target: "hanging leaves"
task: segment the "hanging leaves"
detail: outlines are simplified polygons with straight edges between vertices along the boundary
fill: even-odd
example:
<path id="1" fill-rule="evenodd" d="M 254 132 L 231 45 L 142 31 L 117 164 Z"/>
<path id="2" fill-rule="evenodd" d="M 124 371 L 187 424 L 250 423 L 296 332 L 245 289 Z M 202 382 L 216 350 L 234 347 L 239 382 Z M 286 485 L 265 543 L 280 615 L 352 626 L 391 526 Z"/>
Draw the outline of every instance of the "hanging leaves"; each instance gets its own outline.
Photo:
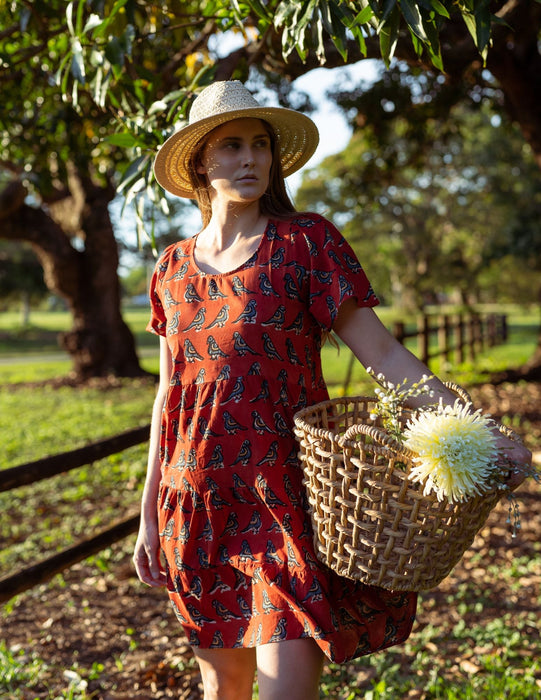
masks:
<path id="1" fill-rule="evenodd" d="M 418 56 L 426 62 L 427 56 L 437 69 L 444 71 L 439 36 L 444 23 L 461 15 L 481 55 L 487 58 L 493 21 L 488 0 L 211 0 L 161 4 L 140 0 L 52 0 L 44 5 L 40 0 L 14 0 L 3 16 L 6 27 L 0 38 L 0 65 L 15 73 L 19 66 L 28 66 L 29 58 L 44 67 L 49 87 L 54 85 L 65 103 L 83 116 L 98 110 L 102 126 L 94 133 L 101 135 L 93 155 L 99 160 L 102 146 L 123 172 L 121 190 L 131 202 L 143 193 L 150 197 L 155 185 L 150 164 L 159 144 L 184 120 L 194 95 L 212 80 L 231 39 L 242 41 L 237 63 L 225 69 L 227 76 L 246 78 L 251 66 L 298 60 L 324 65 L 331 60 L 336 66 L 336 52 L 346 64 L 353 54 L 373 55 L 379 44 L 379 53 L 388 67 L 402 42 L 410 42 Z M 13 56 L 12 32 L 17 32 L 21 55 Z"/>

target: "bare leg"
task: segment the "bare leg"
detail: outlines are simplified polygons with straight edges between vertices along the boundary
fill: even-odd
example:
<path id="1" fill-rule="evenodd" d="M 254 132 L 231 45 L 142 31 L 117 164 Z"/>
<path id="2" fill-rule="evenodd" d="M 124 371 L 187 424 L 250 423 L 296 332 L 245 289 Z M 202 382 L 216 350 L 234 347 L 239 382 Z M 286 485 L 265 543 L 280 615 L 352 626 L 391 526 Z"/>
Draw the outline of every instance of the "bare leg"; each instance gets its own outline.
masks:
<path id="1" fill-rule="evenodd" d="M 299 639 L 263 645 L 257 648 L 257 665 L 259 692 L 259 700 L 318 700 L 320 680 L 324 659 L 324 655 L 313 639 Z"/>
<path id="2" fill-rule="evenodd" d="M 193 650 L 201 671 L 204 689 L 204 700 L 252 700 L 253 685 L 256 663 L 256 654 L 255 649 L 201 649 L 195 646 Z"/>

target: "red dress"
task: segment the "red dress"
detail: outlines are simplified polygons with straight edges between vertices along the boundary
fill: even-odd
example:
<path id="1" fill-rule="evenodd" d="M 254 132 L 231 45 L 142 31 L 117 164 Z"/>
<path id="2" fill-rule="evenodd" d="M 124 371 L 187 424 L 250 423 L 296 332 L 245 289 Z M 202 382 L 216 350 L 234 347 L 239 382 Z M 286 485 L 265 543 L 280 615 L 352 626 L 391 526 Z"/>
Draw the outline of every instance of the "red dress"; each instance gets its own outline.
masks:
<path id="1" fill-rule="evenodd" d="M 148 329 L 166 337 L 173 359 L 173 370 L 162 419 L 160 454 L 162 474 L 158 504 L 161 545 L 167 561 L 168 591 L 174 610 L 192 645 L 207 648 L 249 647 L 281 640 L 312 637 L 332 661 L 340 662 L 401 642 L 409 635 L 415 614 L 416 594 L 384 591 L 342 578 L 315 560 L 312 531 L 292 427 L 294 414 L 301 408 L 329 398 L 319 363 L 322 333 L 331 328 L 341 302 L 353 296 L 359 306 L 375 306 L 378 302 L 350 246 L 330 222 L 317 215 L 297 215 L 287 221 L 270 221 L 255 253 L 237 269 L 220 275 L 200 272 L 193 256 L 196 237 L 169 246 L 158 260 L 151 286 L 152 314 Z"/>

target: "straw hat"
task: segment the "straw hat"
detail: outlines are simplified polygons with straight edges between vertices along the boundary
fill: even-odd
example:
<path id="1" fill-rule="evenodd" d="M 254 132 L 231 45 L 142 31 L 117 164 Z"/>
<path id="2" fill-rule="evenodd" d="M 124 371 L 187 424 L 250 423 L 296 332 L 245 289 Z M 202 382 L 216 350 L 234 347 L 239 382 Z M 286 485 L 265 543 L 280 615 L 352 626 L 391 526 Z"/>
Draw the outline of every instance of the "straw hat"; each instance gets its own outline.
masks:
<path id="1" fill-rule="evenodd" d="M 262 107 L 240 81 L 217 81 L 204 89 L 194 101 L 189 114 L 189 123 L 167 139 L 158 152 L 154 165 L 154 172 L 157 180 L 164 189 L 180 197 L 191 198 L 195 196 L 188 173 L 189 161 L 194 149 L 200 140 L 216 127 L 237 118 L 258 118 L 270 123 L 276 132 L 279 144 L 281 163 L 284 177 L 300 169 L 313 154 L 318 144 L 319 137 L 317 128 L 311 119 L 299 112 L 281 107 Z"/>

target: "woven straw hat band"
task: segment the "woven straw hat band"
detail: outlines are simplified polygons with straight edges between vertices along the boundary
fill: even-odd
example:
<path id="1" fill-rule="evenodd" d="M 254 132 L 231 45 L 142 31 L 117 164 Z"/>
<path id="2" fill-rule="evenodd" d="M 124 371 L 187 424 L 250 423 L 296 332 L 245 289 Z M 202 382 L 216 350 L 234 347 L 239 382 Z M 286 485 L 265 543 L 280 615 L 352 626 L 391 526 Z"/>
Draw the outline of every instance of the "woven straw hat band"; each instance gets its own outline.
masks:
<path id="1" fill-rule="evenodd" d="M 255 118 L 264 120 L 272 126 L 277 136 L 280 152 L 280 159 L 284 176 L 291 174 L 302 167 L 314 153 L 319 141 L 317 128 L 311 119 L 299 112 L 279 107 L 262 107 L 240 81 L 223 81 L 214 83 L 204 89 L 194 101 L 189 114 L 189 123 L 174 134 L 163 144 L 156 157 L 154 171 L 156 178 L 162 187 L 177 196 L 191 198 L 195 196 L 189 175 L 189 160 L 196 146 L 216 127 L 238 118 Z"/>

